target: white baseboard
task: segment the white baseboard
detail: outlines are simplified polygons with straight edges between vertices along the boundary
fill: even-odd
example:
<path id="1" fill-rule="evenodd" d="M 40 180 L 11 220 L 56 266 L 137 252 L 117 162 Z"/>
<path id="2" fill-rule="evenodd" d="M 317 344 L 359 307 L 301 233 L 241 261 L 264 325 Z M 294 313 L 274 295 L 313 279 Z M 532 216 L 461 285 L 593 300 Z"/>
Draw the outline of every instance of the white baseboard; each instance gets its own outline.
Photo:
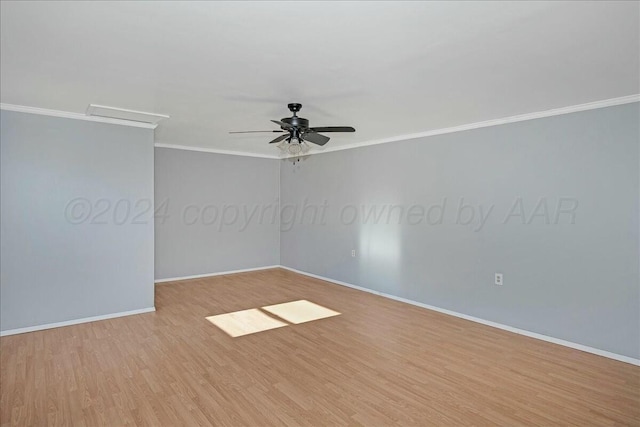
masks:
<path id="1" fill-rule="evenodd" d="M 348 283 L 317 275 L 285 266 L 281 265 L 281 268 L 300 274 L 355 289 L 424 308 L 460 318 L 525 336 L 560 345 L 590 353 L 634 365 L 640 366 L 640 359 L 638 359 L 583 345 L 533 332 L 486 320 L 453 311 L 430 305 L 373 290 Z"/>
<path id="2" fill-rule="evenodd" d="M 266 266 L 244 269 L 227 271 L 187 276 L 170 278 L 161 279 L 155 280 L 156 284 L 192 279 L 211 277 L 216 276 L 233 274 L 249 272 L 277 268 L 282 267 L 279 265 L 272 265 Z"/>
<path id="3" fill-rule="evenodd" d="M 155 307 L 150 307 L 148 308 L 140 309 L 103 315 L 77 319 L 66 321 L 46 324 L 9 330 L 1 331 L 0 336 L 6 336 L 25 333 L 61 327 L 85 323 L 109 319 L 126 316 L 146 313 L 155 311 Z"/>

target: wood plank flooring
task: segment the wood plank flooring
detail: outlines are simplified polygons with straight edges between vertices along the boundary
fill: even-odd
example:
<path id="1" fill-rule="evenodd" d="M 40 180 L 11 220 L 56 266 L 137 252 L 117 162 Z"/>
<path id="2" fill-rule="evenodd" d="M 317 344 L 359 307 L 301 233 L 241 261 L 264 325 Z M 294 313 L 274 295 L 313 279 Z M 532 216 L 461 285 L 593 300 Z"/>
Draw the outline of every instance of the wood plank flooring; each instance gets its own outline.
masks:
<path id="1" fill-rule="evenodd" d="M 90 426 L 148 425 L 153 426 L 210 425 L 244 426 L 389 425 L 546 425 L 640 425 L 640 368 L 579 351 L 532 339 L 282 270 L 276 269 L 157 285 L 156 290 L 157 312 L 1 338 L 0 426 L 34 426 L 57 425 Z M 232 338 L 204 318 L 208 316 L 304 299 L 336 311 L 342 315 Z"/>

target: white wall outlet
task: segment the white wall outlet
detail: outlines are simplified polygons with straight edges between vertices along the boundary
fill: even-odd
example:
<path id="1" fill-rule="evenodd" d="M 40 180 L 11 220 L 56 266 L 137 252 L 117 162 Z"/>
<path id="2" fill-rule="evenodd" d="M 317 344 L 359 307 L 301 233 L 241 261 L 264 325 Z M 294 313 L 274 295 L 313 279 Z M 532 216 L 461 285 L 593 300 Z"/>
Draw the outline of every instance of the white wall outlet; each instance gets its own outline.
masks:
<path id="1" fill-rule="evenodd" d="M 356 256 L 356 250 L 352 250 L 351 252 L 351 256 L 354 257 Z"/>
<path id="2" fill-rule="evenodd" d="M 501 273 L 495 273 L 495 285 L 502 286 L 503 284 L 503 274 Z"/>

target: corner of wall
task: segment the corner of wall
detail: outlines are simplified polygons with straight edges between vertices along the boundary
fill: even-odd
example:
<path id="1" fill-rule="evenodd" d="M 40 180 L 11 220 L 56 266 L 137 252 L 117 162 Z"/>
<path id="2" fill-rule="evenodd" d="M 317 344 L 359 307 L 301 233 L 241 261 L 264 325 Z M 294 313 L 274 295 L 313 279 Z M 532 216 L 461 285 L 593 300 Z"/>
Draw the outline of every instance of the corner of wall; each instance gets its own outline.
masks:
<path id="1" fill-rule="evenodd" d="M 281 196 L 282 182 L 281 184 L 282 176 L 282 160 L 278 158 L 278 219 L 278 232 L 279 230 L 278 236 L 279 244 L 278 242 L 279 247 L 278 256 L 278 264 L 282 266 L 282 222 L 280 217 L 281 215 Z"/>

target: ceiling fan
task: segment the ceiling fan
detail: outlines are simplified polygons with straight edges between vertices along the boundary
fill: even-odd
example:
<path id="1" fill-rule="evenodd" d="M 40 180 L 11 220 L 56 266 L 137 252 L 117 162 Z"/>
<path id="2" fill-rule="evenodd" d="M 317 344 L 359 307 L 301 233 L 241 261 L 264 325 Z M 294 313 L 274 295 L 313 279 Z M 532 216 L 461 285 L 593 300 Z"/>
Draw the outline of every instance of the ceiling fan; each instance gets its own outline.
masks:
<path id="1" fill-rule="evenodd" d="M 304 154 L 309 151 L 310 147 L 307 143 L 308 142 L 321 146 L 325 145 L 331 138 L 319 133 L 338 132 L 355 132 L 354 127 L 344 126 L 320 127 L 309 127 L 309 120 L 297 116 L 297 112 L 301 110 L 302 105 L 298 103 L 290 103 L 287 108 L 293 113 L 293 117 L 284 118 L 280 120 L 270 120 L 274 123 L 280 126 L 280 130 L 260 131 L 234 131 L 229 133 L 233 134 L 240 133 L 257 133 L 261 132 L 280 133 L 284 133 L 268 143 L 271 144 L 280 143 L 278 147 L 292 155 Z"/>

